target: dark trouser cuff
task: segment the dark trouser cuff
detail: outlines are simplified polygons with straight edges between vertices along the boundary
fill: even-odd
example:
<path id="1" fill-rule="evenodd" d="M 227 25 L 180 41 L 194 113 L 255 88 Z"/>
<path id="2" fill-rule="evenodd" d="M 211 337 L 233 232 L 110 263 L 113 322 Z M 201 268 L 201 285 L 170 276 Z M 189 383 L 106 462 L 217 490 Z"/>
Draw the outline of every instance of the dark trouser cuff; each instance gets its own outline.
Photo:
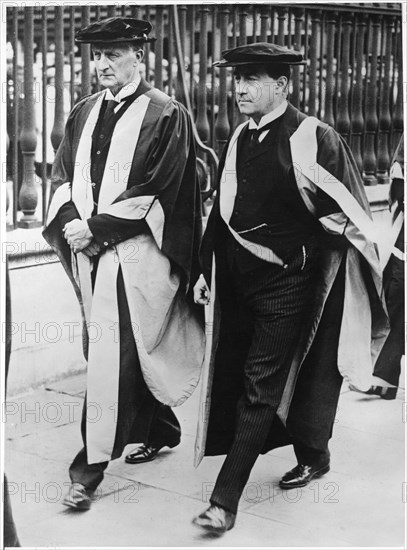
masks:
<path id="1" fill-rule="evenodd" d="M 301 443 L 294 443 L 294 450 L 298 463 L 301 464 L 313 466 L 324 466 L 330 462 L 330 454 L 327 443 L 320 446 L 323 448 L 309 447 Z"/>

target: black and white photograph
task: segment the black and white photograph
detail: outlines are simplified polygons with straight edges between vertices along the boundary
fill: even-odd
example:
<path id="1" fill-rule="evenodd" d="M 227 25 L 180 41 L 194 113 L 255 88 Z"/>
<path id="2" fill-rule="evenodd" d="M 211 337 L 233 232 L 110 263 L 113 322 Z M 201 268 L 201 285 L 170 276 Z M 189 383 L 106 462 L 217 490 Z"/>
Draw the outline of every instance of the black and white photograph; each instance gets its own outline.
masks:
<path id="1" fill-rule="evenodd" d="M 4 548 L 56 549 L 161 548 L 393 548 L 406 549 L 406 506 L 405 239 L 404 218 L 407 1 L 395 2 L 167 2 L 163 3 L 63 0 L 1 2 L 1 464 L 1 534 Z"/>

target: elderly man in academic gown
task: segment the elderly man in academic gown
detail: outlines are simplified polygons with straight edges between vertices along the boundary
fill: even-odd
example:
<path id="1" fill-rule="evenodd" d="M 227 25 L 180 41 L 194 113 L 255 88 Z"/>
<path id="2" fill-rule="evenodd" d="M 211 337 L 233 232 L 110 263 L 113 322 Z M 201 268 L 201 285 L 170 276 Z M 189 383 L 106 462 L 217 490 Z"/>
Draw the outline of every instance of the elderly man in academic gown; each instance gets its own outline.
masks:
<path id="1" fill-rule="evenodd" d="M 361 177 L 347 145 L 331 127 L 298 111 L 286 101 L 291 65 L 302 64 L 302 54 L 271 43 L 258 43 L 238 47 L 224 52 L 219 67 L 234 67 L 237 103 L 240 111 L 251 118 L 238 127 L 227 144 L 220 163 L 217 196 L 209 218 L 201 249 L 202 275 L 195 287 L 196 303 L 208 304 L 208 336 L 213 338 L 212 352 L 205 362 L 196 449 L 196 464 L 206 455 L 227 454 L 210 497 L 210 507 L 194 519 L 197 526 L 221 534 L 234 526 L 239 501 L 258 455 L 278 446 L 293 444 L 298 465 L 283 476 L 279 486 L 285 489 L 301 487 L 330 471 L 330 454 L 328 449 L 343 377 L 363 389 L 369 388 L 373 362 L 385 338 L 388 322 L 382 300 L 381 268 L 377 251 L 380 238 L 373 224 Z"/>
<path id="2" fill-rule="evenodd" d="M 101 481 L 109 460 L 120 457 L 127 443 L 142 442 L 140 447 L 128 455 L 127 460 L 133 463 L 152 460 L 163 446 L 174 447 L 180 442 L 180 426 L 170 407 L 179 405 L 190 396 L 198 382 L 203 356 L 204 337 L 200 315 L 188 292 L 190 281 L 195 276 L 201 231 L 200 197 L 196 176 L 196 158 L 191 121 L 184 107 L 160 91 L 151 87 L 139 74 L 143 44 L 152 40 L 148 35 L 152 27 L 148 21 L 117 17 L 93 23 L 77 33 L 76 43 L 91 43 L 98 76 L 104 90 L 81 100 L 74 108 L 67 122 L 65 135 L 57 153 L 52 176 L 52 196 L 44 236 L 57 252 L 78 296 L 84 320 L 84 349 L 88 361 L 87 394 L 82 423 L 83 448 L 70 466 L 71 489 L 63 503 L 77 510 L 89 510 L 92 495 Z"/>

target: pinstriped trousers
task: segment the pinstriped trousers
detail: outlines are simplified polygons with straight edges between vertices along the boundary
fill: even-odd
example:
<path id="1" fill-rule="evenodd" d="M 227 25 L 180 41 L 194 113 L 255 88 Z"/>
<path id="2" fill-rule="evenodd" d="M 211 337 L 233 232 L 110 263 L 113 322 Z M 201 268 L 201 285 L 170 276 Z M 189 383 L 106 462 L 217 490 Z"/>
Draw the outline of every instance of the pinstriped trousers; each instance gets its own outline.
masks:
<path id="1" fill-rule="evenodd" d="M 210 501 L 235 513 L 241 496 L 255 462 L 264 445 L 282 396 L 296 345 L 300 336 L 302 323 L 310 305 L 315 286 L 315 266 L 317 253 L 310 250 L 305 265 L 302 249 L 290 262 L 286 269 L 273 264 L 266 264 L 264 268 L 244 274 L 239 274 L 235 267 L 227 269 L 229 281 L 228 301 L 235 298 L 247 313 L 252 325 L 250 346 L 244 365 L 244 385 L 237 403 L 234 433 L 230 449 L 219 473 Z M 228 352 L 220 340 L 215 363 L 215 375 L 218 361 L 227 360 L 224 354 Z M 229 362 L 229 376 L 234 377 L 233 366 Z M 222 295 L 220 294 L 222 315 L 227 314 L 222 305 Z M 229 340 L 227 348 L 234 344 Z M 237 331 L 235 338 L 240 338 Z M 237 340 L 236 347 L 240 347 Z"/>

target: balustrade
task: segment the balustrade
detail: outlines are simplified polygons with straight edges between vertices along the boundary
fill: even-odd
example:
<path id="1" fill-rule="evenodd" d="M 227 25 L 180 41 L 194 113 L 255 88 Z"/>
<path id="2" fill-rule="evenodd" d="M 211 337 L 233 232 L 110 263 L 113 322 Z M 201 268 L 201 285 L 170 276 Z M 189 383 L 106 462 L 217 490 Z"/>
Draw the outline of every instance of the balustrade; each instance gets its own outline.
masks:
<path id="1" fill-rule="evenodd" d="M 392 117 L 392 135 L 393 133 L 391 152 L 393 154 L 397 147 L 403 131 L 403 107 L 405 103 L 403 84 L 403 67 L 402 35 L 401 33 L 401 23 L 399 20 L 397 28 L 400 30 L 396 35 L 396 49 L 397 53 L 396 58 L 393 63 L 393 74 L 397 74 L 397 91 L 396 102 Z M 391 96 L 391 102 L 393 102 L 393 96 Z"/>
<path id="2" fill-rule="evenodd" d="M 89 45 L 76 46 L 74 42 L 75 30 L 100 18 L 119 15 L 150 19 L 157 42 L 146 45 L 144 58 L 146 78 L 159 88 L 174 96 L 188 106 L 195 123 L 195 131 L 202 156 L 216 163 L 215 151 L 219 154 L 236 125 L 246 119 L 238 112 L 233 98 L 234 86 L 231 71 L 212 68 L 212 63 L 221 56 L 222 50 L 257 41 L 268 41 L 294 48 L 304 53 L 307 65 L 293 67 L 290 89 L 290 102 L 309 115 L 317 116 L 335 128 L 349 143 L 366 184 L 385 183 L 388 179 L 388 171 L 391 154 L 403 131 L 402 25 L 400 4 L 375 5 L 313 4 L 274 5 L 264 3 L 255 5 L 246 4 L 192 5 L 104 5 L 7 7 L 7 33 L 13 51 L 12 70 L 8 72 L 8 132 L 10 139 L 8 173 L 14 183 L 12 199 L 14 227 L 19 218 L 24 227 L 37 222 L 35 212 L 39 195 L 34 173 L 34 156 L 37 145 L 34 102 L 33 71 L 34 55 L 40 54 L 43 62 L 40 72 L 42 96 L 42 119 L 36 124 L 42 127 L 42 137 L 37 146 L 43 150 L 37 157 L 42 183 L 42 215 L 45 210 L 47 181 L 51 159 L 46 146 L 50 139 L 55 150 L 62 139 L 66 107 L 73 107 L 80 98 L 99 89 L 91 61 Z M 55 52 L 55 116 L 52 122 L 47 118 L 46 102 L 50 53 L 51 46 Z M 24 85 L 20 84 L 19 66 L 24 66 Z M 18 193 L 23 214 L 18 214 Z M 171 67 L 175 58 L 178 72 Z"/>

